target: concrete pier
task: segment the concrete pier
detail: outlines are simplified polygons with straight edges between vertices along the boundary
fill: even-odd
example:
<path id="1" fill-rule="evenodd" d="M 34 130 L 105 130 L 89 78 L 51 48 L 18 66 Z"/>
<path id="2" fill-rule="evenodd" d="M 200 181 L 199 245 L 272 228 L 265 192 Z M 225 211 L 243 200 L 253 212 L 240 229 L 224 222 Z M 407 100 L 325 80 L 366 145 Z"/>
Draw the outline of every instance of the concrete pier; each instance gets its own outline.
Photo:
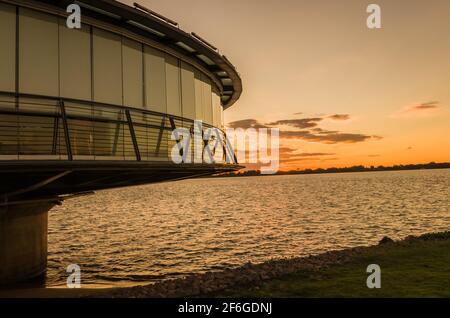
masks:
<path id="1" fill-rule="evenodd" d="M 55 204 L 55 202 L 44 202 L 34 202 L 6 205 L 0 206 L 0 285 L 10 284 L 28 280 L 39 276 L 45 274 L 47 263 L 47 240 L 48 212 Z"/>

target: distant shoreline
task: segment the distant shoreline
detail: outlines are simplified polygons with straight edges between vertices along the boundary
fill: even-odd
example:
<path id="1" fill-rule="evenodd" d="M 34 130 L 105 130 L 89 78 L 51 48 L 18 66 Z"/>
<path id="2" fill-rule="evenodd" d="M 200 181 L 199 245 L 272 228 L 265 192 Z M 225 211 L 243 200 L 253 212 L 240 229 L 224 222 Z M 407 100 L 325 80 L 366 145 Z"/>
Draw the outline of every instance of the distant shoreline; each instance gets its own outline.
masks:
<path id="1" fill-rule="evenodd" d="M 436 163 L 432 162 L 427 164 L 410 164 L 406 165 L 382 166 L 372 166 L 368 167 L 360 165 L 361 166 L 356 166 L 340 168 L 314 169 L 295 170 L 287 171 L 280 171 L 275 174 L 261 174 L 259 170 L 250 170 L 242 172 L 232 173 L 219 174 L 211 176 L 206 176 L 203 178 L 232 177 L 264 176 L 287 175 L 300 175 L 319 174 L 342 173 L 367 172 L 397 171 L 429 170 L 446 169 L 450 169 L 450 163 Z"/>

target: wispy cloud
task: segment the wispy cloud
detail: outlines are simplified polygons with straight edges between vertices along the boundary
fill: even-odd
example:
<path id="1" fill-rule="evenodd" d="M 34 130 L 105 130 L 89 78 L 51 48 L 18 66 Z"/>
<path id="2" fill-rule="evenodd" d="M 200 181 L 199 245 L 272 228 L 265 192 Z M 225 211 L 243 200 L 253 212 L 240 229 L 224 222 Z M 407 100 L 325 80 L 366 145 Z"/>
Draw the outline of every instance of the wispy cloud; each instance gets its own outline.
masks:
<path id="1" fill-rule="evenodd" d="M 267 126 L 263 125 L 260 123 L 255 119 L 244 119 L 246 120 L 242 120 L 231 122 L 226 125 L 227 127 L 236 129 L 239 128 L 245 129 L 252 128 L 267 128 Z"/>
<path id="2" fill-rule="evenodd" d="M 284 125 L 302 129 L 315 127 L 317 126 L 319 122 L 323 120 L 323 118 L 315 117 L 317 118 L 312 118 L 292 119 L 280 120 L 270 123 L 266 125 L 273 126 L 282 126 Z"/>
<path id="3" fill-rule="evenodd" d="M 414 106 L 411 110 L 420 110 L 435 109 L 439 107 L 437 105 L 440 103 L 437 101 L 433 101 L 424 103 Z"/>
<path id="4" fill-rule="evenodd" d="M 375 135 L 352 133 L 326 130 L 318 126 L 325 118 L 334 118 L 334 120 L 348 120 L 351 115 L 344 115 L 336 114 L 322 117 L 317 117 L 294 119 L 284 119 L 264 124 L 255 119 L 249 119 L 232 122 L 227 125 L 228 127 L 235 128 L 256 128 L 279 127 L 287 126 L 295 128 L 297 130 L 292 130 L 280 129 L 280 138 L 294 139 L 312 142 L 317 142 L 326 144 L 349 143 L 354 143 L 363 142 L 369 140 L 378 140 L 383 138 Z"/>
<path id="5" fill-rule="evenodd" d="M 325 156 L 336 155 L 333 153 L 323 153 L 319 152 L 313 153 L 303 153 L 305 152 L 296 154 L 296 156 L 301 157 L 310 157 Z"/>
<path id="6" fill-rule="evenodd" d="M 428 116 L 433 114 L 440 108 L 439 103 L 438 101 L 428 101 L 430 102 L 426 102 L 405 107 L 396 112 L 389 117 L 396 118 L 409 117 Z"/>
<path id="7" fill-rule="evenodd" d="M 327 157 L 335 155 L 335 153 L 314 152 L 301 152 L 297 153 L 295 152 L 293 153 L 281 154 L 283 160 L 302 160 L 315 159 L 319 159 L 323 157 Z"/>
<path id="8" fill-rule="evenodd" d="M 315 134 L 309 131 L 280 131 L 280 137 L 284 138 L 295 139 L 299 139 L 307 141 L 325 143 L 325 144 L 348 143 L 354 143 L 363 142 L 371 139 L 376 140 L 382 139 L 378 136 L 362 134 L 334 132 L 332 133 L 325 133 Z"/>
<path id="9" fill-rule="evenodd" d="M 333 120 L 340 121 L 345 121 L 350 119 L 351 117 L 350 115 L 346 114 L 335 114 L 327 117 Z"/>

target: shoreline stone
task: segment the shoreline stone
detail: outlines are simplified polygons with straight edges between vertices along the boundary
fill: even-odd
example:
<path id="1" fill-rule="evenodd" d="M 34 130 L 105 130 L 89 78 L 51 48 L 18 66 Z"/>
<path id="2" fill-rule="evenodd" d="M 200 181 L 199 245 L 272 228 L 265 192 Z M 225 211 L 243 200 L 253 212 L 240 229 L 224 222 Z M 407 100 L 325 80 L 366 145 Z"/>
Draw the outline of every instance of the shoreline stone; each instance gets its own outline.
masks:
<path id="1" fill-rule="evenodd" d="M 271 260 L 260 264 L 247 263 L 238 268 L 226 269 L 222 271 L 215 271 L 202 274 L 193 274 L 180 279 L 174 279 L 148 285 L 125 288 L 117 288 L 93 297 L 116 298 L 128 297 L 137 298 L 165 298 L 198 297 L 205 295 L 209 295 L 223 291 L 227 289 L 238 287 L 256 287 L 266 281 L 304 270 L 318 270 L 328 268 L 331 266 L 343 264 L 356 255 L 361 254 L 371 248 L 377 247 L 377 245 L 373 246 L 356 247 L 343 250 L 331 251 L 316 255 L 310 255 L 305 257 L 301 257 Z M 417 237 L 413 236 L 409 236 L 402 240 L 398 241 L 385 237 L 381 240 L 378 246 L 388 244 L 394 246 L 408 244 L 418 240 L 441 240 L 450 238 L 450 232 L 442 232 L 444 233 L 428 234 Z"/>

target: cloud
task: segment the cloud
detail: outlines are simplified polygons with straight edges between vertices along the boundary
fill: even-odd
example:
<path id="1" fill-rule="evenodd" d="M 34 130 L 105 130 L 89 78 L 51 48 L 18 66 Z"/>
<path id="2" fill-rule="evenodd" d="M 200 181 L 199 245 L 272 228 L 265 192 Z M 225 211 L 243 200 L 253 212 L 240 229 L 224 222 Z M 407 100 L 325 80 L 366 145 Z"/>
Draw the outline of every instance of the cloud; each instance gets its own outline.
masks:
<path id="1" fill-rule="evenodd" d="M 280 137 L 284 138 L 295 139 L 301 139 L 306 141 L 319 142 L 327 144 L 346 143 L 356 143 L 366 141 L 372 139 L 378 140 L 382 137 L 362 134 L 344 133 L 336 132 L 338 133 L 320 134 L 315 134 L 308 131 L 280 131 Z"/>
<path id="2" fill-rule="evenodd" d="M 317 126 L 319 122 L 323 120 L 323 118 L 322 118 L 316 117 L 318 118 L 310 118 L 294 119 L 280 120 L 270 123 L 266 125 L 273 126 L 277 126 L 284 125 L 291 126 L 293 127 L 302 129 L 315 127 Z"/>
<path id="3" fill-rule="evenodd" d="M 330 155 L 335 155 L 335 153 L 330 153 L 314 152 L 308 153 L 305 152 L 301 153 L 295 153 L 281 154 L 280 152 L 280 157 L 283 157 L 282 161 L 295 161 L 316 160 L 320 159 L 323 157 L 332 156 Z"/>
<path id="4" fill-rule="evenodd" d="M 327 161 L 334 161 L 339 159 L 336 157 L 325 158 L 317 157 L 291 157 L 289 158 L 282 159 L 281 158 L 280 163 L 285 164 L 293 164 L 297 162 L 313 162 L 322 161 L 320 162 Z"/>
<path id="5" fill-rule="evenodd" d="M 334 161 L 340 159 L 336 157 L 332 157 L 334 158 L 326 158 L 320 160 L 322 161 Z"/>
<path id="6" fill-rule="evenodd" d="M 330 116 L 293 119 L 278 120 L 270 123 L 264 124 L 255 119 L 248 119 L 231 122 L 227 126 L 231 128 L 241 128 L 245 129 L 250 128 L 266 128 L 280 126 L 290 126 L 296 128 L 296 130 L 290 130 L 280 129 L 280 138 L 303 140 L 303 141 L 316 142 L 327 144 L 348 143 L 354 143 L 363 142 L 369 140 L 379 140 L 383 138 L 381 136 L 355 133 L 349 133 L 337 131 L 326 130 L 318 126 L 325 118 L 334 118 L 334 120 L 346 120 L 350 118 L 350 115 L 335 114 Z M 286 147 L 282 150 L 286 153 L 291 153 L 295 150 Z"/>
<path id="7" fill-rule="evenodd" d="M 280 156 L 281 156 L 285 157 L 283 158 L 300 158 L 309 157 L 326 156 L 335 155 L 335 153 L 314 152 L 297 152 L 300 150 L 295 148 L 287 147 L 281 147 L 278 149 Z M 263 149 L 266 151 L 272 151 L 271 147 L 268 149 Z"/>
<path id="8" fill-rule="evenodd" d="M 394 118 L 411 117 L 415 117 L 420 116 L 429 115 L 433 113 L 437 110 L 438 110 L 440 106 L 438 101 L 430 101 L 411 106 L 405 107 L 391 115 L 390 117 Z"/>
<path id="9" fill-rule="evenodd" d="M 346 114 L 337 114 L 333 115 L 327 117 L 329 118 L 337 121 L 345 121 L 350 119 L 350 115 Z"/>
<path id="10" fill-rule="evenodd" d="M 258 129 L 259 128 L 267 128 L 267 126 L 263 125 L 260 123 L 255 119 L 244 119 L 246 120 L 242 120 L 231 122 L 226 125 L 227 127 L 236 129 L 239 128 L 245 129 L 252 128 Z"/>
<path id="11" fill-rule="evenodd" d="M 291 163 L 305 161 L 316 161 L 317 159 L 318 158 L 311 157 L 307 158 L 303 157 L 299 158 L 293 157 L 292 158 L 282 159 L 281 158 L 280 163 Z"/>
<path id="12" fill-rule="evenodd" d="M 314 128 L 310 130 L 314 132 L 314 133 L 321 134 L 328 134 L 337 133 L 340 131 L 335 131 L 325 130 L 321 128 L 317 127 L 318 128 Z"/>
<path id="13" fill-rule="evenodd" d="M 434 109 L 438 108 L 438 106 L 439 102 L 437 101 L 430 101 L 432 102 L 428 102 L 417 105 L 411 108 L 411 110 L 421 110 Z"/>
<path id="14" fill-rule="evenodd" d="M 334 153 L 322 153 L 318 152 L 316 153 L 302 153 L 294 154 L 298 157 L 310 157 L 325 156 L 334 155 Z"/>
<path id="15" fill-rule="evenodd" d="M 290 155 L 291 154 L 298 150 L 293 148 L 287 147 L 280 147 L 279 149 L 279 153 L 282 154 Z"/>

